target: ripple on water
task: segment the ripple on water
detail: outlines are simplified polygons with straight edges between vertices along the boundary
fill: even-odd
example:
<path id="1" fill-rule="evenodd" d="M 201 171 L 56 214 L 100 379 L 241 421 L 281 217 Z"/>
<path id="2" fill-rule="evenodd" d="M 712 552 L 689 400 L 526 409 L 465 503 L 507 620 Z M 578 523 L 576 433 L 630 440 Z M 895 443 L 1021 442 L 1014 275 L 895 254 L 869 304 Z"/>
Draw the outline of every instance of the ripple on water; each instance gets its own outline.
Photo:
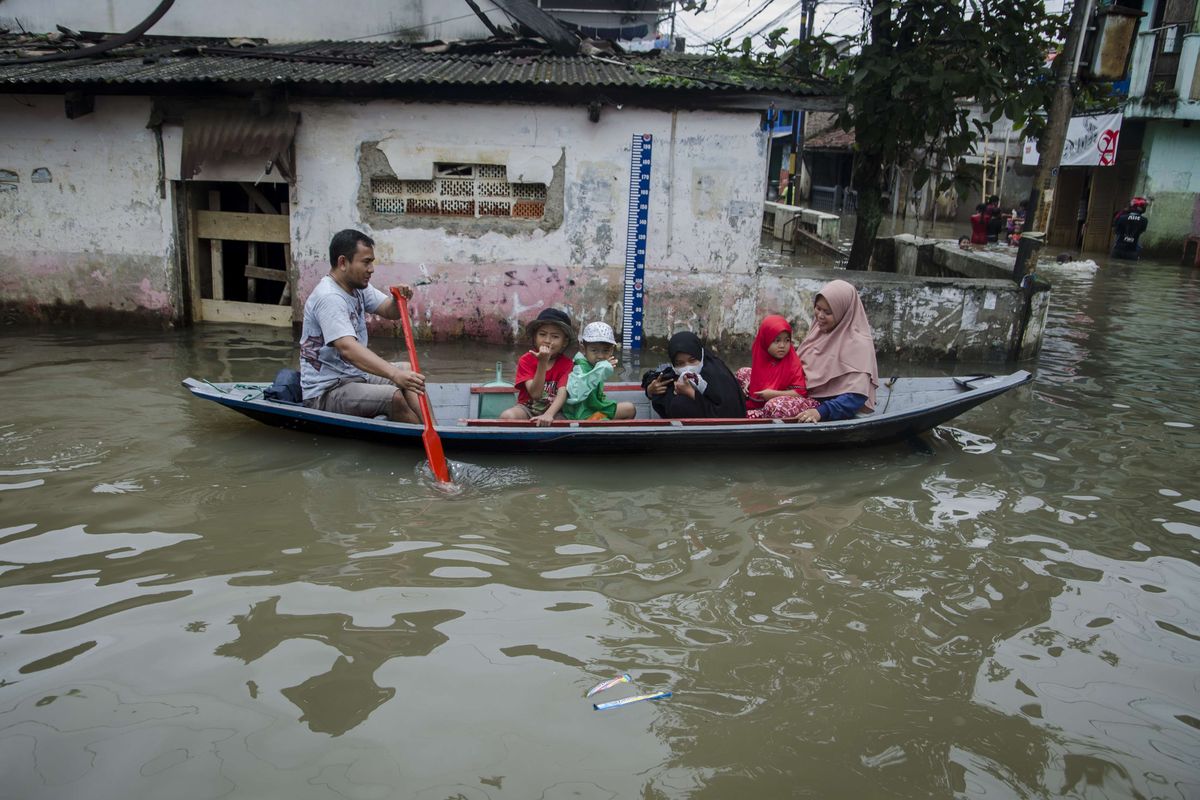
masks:
<path id="1" fill-rule="evenodd" d="M 120 494 L 144 491 L 144 487 L 135 481 L 127 480 L 110 483 L 104 483 L 98 484 L 92 488 L 92 492 L 98 494 Z"/>
<path id="2" fill-rule="evenodd" d="M 447 460 L 452 483 L 448 485 L 439 483 L 434 477 L 427 461 L 419 462 L 414 469 L 418 483 L 429 488 L 442 497 L 463 500 L 476 499 L 480 497 L 534 484 L 535 480 L 531 470 L 523 466 L 488 466 L 452 460 Z"/>
<path id="3" fill-rule="evenodd" d="M 37 564 L 103 553 L 107 558 L 126 558 L 157 549 L 170 547 L 184 541 L 201 538 L 198 534 L 150 531 L 142 533 L 88 533 L 84 524 L 62 529 L 42 532 L 34 536 L 17 536 L 0 541 L 0 560 L 21 564 Z"/>
<path id="4" fill-rule="evenodd" d="M 521 470 L 453 464 L 464 490 L 448 498 L 410 468 L 421 454 L 271 430 L 178 395 L 178 373 L 259 377 L 266 359 L 293 360 L 294 345 L 229 327 L 154 334 L 131 350 L 141 354 L 164 338 L 171 353 L 89 373 L 87 424 L 120 427 L 120 444 L 68 477 L 61 470 L 90 460 L 33 463 L 69 448 L 46 437 L 78 437 L 75 417 L 37 421 L 39 434 L 0 448 L 3 482 L 47 481 L 8 495 L 0 561 L 44 534 L 51 545 L 0 571 L 0 642 L 4 647 L 5 791 L 32 800 L 55 794 L 44 775 L 107 796 L 169 797 L 184 782 L 274 796 L 651 796 L 791 796 L 802 790 L 819 797 L 877 796 L 882 779 L 903 796 L 1044 796 L 1106 790 L 1113 796 L 1157 796 L 1194 778 L 1199 623 L 1195 539 L 1161 527 L 1199 522 L 1187 488 L 1197 465 L 1190 431 L 1164 423 L 1194 419 L 1194 368 L 1177 355 L 1199 345 L 1194 315 L 1163 266 L 1058 276 L 1034 390 L 1010 393 L 933 434 L 934 447 L 915 456 L 903 447 L 763 459 L 754 453 L 663 465 L 656 458 L 515 459 Z M 648 689 L 675 689 L 672 702 L 593 717 L 579 689 L 625 670 Z M 123 423 L 119 411 L 133 396 L 158 405 L 177 428 L 168 442 L 138 414 Z M 138 550 L 166 530 L 197 531 L 204 539 Z M 118 498 L 88 491 L 123 479 L 147 487 Z M 153 459 L 187 466 L 174 485 L 151 483 L 148 474 L 170 474 Z M 7 384 L 6 403 L 38 414 L 41 405 Z M 452 366 L 473 375 L 478 348 Z M 77 541 L 52 535 L 86 519 Z M 148 555 L 113 560 L 113 545 Z M 59 491 L 69 477 L 76 493 L 65 503 Z"/>
<path id="5" fill-rule="evenodd" d="M 1139 563 L 1111 559 L 1084 551 L 1073 551 L 1065 555 L 1078 567 L 1100 577 L 1083 582 L 1075 581 L 1054 600 L 1050 618 L 1001 641 L 975 682 L 976 701 L 1009 711 L 1025 706 L 1031 696 L 1039 700 L 1039 721 L 1056 729 L 1078 731 L 1096 725 L 1148 767 L 1173 772 L 1192 760 L 1186 754 L 1195 733 L 1177 718 L 1194 702 L 1194 678 L 1200 659 L 1195 632 L 1187 630 L 1200 616 L 1200 568 L 1176 558 L 1153 557 Z M 1148 669 L 1156 675 L 1153 687 L 1132 678 Z M 1152 634 L 1155 629 L 1175 633 L 1175 637 Z"/>

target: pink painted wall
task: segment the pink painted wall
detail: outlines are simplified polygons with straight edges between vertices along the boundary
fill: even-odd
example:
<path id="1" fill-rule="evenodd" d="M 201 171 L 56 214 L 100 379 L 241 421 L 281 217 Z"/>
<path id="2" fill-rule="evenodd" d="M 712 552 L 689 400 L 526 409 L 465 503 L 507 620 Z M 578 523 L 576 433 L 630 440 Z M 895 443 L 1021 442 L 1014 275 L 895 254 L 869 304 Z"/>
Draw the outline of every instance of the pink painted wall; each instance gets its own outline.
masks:
<path id="1" fill-rule="evenodd" d="M 128 312 L 170 323 L 180 315 L 179 280 L 174 262 L 173 226 L 170 200 L 160 197 L 158 153 L 154 132 L 144 127 L 151 111 L 149 98 L 96 97 L 95 112 L 74 120 L 65 118 L 62 97 L 24 96 L 7 98 L 0 108 L 0 167 L 18 178 L 0 197 L 0 302 L 37 309 L 58 306 L 103 312 Z"/>

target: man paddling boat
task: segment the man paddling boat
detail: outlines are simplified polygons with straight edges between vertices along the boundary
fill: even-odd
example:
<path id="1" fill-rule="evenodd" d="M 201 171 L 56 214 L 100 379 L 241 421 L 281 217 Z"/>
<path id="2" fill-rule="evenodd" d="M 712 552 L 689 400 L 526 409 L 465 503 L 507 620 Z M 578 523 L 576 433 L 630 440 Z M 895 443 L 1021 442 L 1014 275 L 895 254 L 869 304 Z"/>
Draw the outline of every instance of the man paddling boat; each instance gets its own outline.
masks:
<path id="1" fill-rule="evenodd" d="M 330 272 L 324 276 L 305 303 L 300 346 L 300 373 L 304 405 L 310 408 L 363 417 L 385 416 L 394 421 L 420 424 L 419 397 L 424 391 L 424 376 L 411 370 L 408 362 L 390 363 L 369 349 L 365 315 L 369 313 L 393 320 L 400 319 L 400 311 L 394 298 L 370 285 L 375 260 L 373 239 L 351 228 L 336 233 L 330 243 Z M 413 296 L 411 286 L 401 284 L 398 288 L 406 299 Z"/>

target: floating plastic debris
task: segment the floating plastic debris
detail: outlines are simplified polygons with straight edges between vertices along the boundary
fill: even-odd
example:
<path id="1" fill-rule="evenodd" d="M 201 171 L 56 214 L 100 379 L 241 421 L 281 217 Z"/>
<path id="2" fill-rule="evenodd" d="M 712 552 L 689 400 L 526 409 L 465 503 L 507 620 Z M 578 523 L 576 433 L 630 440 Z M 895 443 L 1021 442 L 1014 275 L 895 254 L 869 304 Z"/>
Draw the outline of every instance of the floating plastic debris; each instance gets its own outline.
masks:
<path id="1" fill-rule="evenodd" d="M 592 688 L 586 693 L 585 697 L 591 697 L 597 694 L 622 683 L 632 683 L 631 675 L 625 673 L 618 677 L 603 681 Z"/>
<path id="2" fill-rule="evenodd" d="M 904 763 L 907 759 L 907 755 L 903 748 L 897 745 L 893 745 L 876 755 L 864 755 L 860 756 L 860 760 L 863 765 L 869 768 L 876 769 L 881 769 Z"/>
<path id="3" fill-rule="evenodd" d="M 663 691 L 655 693 L 634 696 L 606 702 L 593 704 L 593 708 L 598 711 L 614 708 L 642 701 L 666 699 L 672 696 L 672 691 Z"/>

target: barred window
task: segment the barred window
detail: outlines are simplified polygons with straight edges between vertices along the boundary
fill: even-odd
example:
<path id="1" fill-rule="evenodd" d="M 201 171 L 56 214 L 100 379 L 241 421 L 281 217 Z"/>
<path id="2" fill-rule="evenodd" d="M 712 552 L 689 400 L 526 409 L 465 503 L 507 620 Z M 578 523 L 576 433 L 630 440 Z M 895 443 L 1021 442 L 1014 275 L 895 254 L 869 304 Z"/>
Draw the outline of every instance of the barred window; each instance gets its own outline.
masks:
<path id="1" fill-rule="evenodd" d="M 406 180 L 378 177 L 371 180 L 372 209 L 378 213 L 472 218 L 499 217 L 539 220 L 544 217 L 548 186 L 537 183 L 512 183 L 508 181 L 506 166 L 490 164 L 440 164 L 435 164 L 434 180 Z"/>

